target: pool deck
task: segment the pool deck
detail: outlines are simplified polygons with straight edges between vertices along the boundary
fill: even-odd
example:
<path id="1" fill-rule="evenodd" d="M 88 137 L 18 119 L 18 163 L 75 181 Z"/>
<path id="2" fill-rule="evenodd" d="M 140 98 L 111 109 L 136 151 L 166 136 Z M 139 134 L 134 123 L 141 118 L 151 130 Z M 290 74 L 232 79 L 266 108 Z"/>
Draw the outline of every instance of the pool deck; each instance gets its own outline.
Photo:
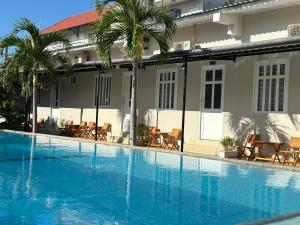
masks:
<path id="1" fill-rule="evenodd" d="M 246 223 L 238 224 L 241 225 L 299 225 L 300 223 L 300 212 L 293 212 L 295 213 L 290 213 L 273 217 L 265 219 L 255 221 Z"/>
<path id="2" fill-rule="evenodd" d="M 130 146 L 122 144 L 108 142 L 98 141 L 87 139 L 70 137 L 54 135 L 46 134 L 41 134 L 39 133 L 33 134 L 25 132 L 8 130 L 0 130 L 0 132 L 11 133 L 32 136 L 32 135 L 36 136 L 40 136 L 60 139 L 64 140 L 68 140 L 79 141 L 89 143 L 94 143 L 101 144 L 109 146 L 117 146 L 127 148 L 129 147 L 136 150 L 162 152 L 172 154 L 188 156 L 196 157 L 206 159 L 216 160 L 234 164 L 236 164 L 252 166 L 260 167 L 268 169 L 277 169 L 289 171 L 300 172 L 300 167 L 286 166 L 284 166 L 278 163 L 273 164 L 270 162 L 249 161 L 245 160 L 237 159 L 225 158 L 221 158 L 217 156 L 207 155 L 203 154 L 195 153 L 184 152 L 182 153 L 178 151 L 153 148 L 138 146 Z"/>

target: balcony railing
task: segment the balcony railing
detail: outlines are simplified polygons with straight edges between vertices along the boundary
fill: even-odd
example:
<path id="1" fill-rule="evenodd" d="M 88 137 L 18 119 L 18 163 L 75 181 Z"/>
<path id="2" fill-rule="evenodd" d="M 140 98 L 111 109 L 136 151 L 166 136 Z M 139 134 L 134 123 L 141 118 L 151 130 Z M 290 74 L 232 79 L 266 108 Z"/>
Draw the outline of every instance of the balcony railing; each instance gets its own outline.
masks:
<path id="1" fill-rule="evenodd" d="M 88 39 L 80 39 L 82 40 L 71 41 L 71 48 L 79 47 L 89 45 L 91 44 L 91 41 Z M 60 43 L 56 44 L 55 44 L 48 47 L 48 50 L 53 51 L 57 51 L 65 49 L 65 48 L 64 44 Z"/>

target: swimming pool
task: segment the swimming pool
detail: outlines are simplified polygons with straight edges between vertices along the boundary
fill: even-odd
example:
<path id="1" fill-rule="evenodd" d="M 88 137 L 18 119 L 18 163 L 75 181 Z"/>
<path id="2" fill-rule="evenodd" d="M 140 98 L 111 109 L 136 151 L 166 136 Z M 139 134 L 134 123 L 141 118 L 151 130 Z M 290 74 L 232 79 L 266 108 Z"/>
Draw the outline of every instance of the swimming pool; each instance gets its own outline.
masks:
<path id="1" fill-rule="evenodd" d="M 153 225 L 236 224 L 276 215 L 300 210 L 300 174 L 286 171 L 272 170 L 231 164 L 219 161 L 209 160 L 186 156 L 157 152 L 134 150 L 118 147 L 52 138 L 41 136 L 34 137 L 12 134 L 0 133 L 0 224 L 59 224 L 144 225 Z"/>

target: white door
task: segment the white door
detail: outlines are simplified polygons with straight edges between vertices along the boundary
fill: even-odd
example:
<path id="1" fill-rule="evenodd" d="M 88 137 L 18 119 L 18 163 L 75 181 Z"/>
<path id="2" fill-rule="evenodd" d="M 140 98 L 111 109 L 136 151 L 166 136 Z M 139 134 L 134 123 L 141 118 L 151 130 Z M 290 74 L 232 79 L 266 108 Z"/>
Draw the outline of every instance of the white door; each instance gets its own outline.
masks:
<path id="1" fill-rule="evenodd" d="M 122 107 L 122 128 L 123 132 L 129 132 L 130 126 L 130 116 L 131 98 L 132 80 L 132 73 L 130 72 L 126 72 L 123 76 L 123 80 Z"/>
<path id="2" fill-rule="evenodd" d="M 61 91 L 60 85 L 60 81 L 57 81 L 55 85 L 52 85 L 51 90 L 50 98 L 51 110 L 51 119 L 50 123 L 53 124 L 53 123 L 57 123 L 60 116 L 60 89 Z"/>
<path id="3" fill-rule="evenodd" d="M 214 140 L 218 140 L 222 139 L 223 135 L 223 119 L 224 85 L 225 73 L 224 66 L 208 66 L 204 68 L 203 73 L 202 86 L 201 91 L 202 89 L 201 120 L 201 136 L 200 134 L 201 139 Z"/>

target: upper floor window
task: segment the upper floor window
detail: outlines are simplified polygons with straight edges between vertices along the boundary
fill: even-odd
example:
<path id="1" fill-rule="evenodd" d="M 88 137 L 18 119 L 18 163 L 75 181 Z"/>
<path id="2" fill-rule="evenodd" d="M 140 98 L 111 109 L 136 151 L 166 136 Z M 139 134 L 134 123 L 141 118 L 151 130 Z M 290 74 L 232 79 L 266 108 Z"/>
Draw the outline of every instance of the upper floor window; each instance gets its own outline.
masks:
<path id="1" fill-rule="evenodd" d="M 176 105 L 176 96 L 177 78 L 177 74 L 176 69 L 167 69 L 165 70 L 159 70 L 157 76 L 157 95 L 158 109 L 175 109 Z"/>
<path id="2" fill-rule="evenodd" d="M 98 92 L 98 83 L 100 88 L 99 93 L 99 107 L 106 108 L 111 106 L 111 82 L 112 78 L 111 74 L 105 74 L 100 76 L 100 82 L 98 82 L 98 74 L 95 78 L 94 98 L 94 104 L 96 107 L 97 101 L 96 103 Z"/>
<path id="3" fill-rule="evenodd" d="M 256 85 L 255 96 L 256 94 L 255 111 L 258 112 L 287 112 L 288 87 L 289 67 L 288 60 L 277 60 L 273 61 L 260 62 L 256 64 Z"/>

